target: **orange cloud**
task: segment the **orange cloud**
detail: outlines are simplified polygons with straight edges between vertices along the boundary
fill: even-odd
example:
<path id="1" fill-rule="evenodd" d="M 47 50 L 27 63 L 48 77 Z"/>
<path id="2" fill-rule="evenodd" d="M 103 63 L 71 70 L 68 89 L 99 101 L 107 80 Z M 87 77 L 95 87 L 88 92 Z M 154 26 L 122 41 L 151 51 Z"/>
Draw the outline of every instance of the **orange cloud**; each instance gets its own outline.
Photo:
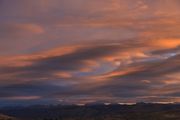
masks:
<path id="1" fill-rule="evenodd" d="M 5 37 L 8 33 L 9 36 L 20 37 L 24 36 L 24 37 L 26 36 L 27 38 L 27 35 L 37 34 L 41 34 L 44 33 L 44 29 L 42 28 L 43 27 L 34 23 L 6 23 L 2 25 L 1 24 L 1 29 L 3 28 L 4 33 L 5 31 L 4 35 Z"/>
<path id="2" fill-rule="evenodd" d="M 57 76 L 59 78 L 71 78 L 72 77 L 71 73 L 65 72 L 58 72 L 53 75 Z"/>
<path id="3" fill-rule="evenodd" d="M 32 33 L 39 34 L 44 32 L 44 30 L 41 26 L 34 24 L 15 24 L 14 27 L 16 27 L 16 28 L 21 30 L 24 31 L 31 32 Z"/>
<path id="4" fill-rule="evenodd" d="M 39 96 L 13 96 L 11 97 L 5 97 L 5 99 L 10 100 L 34 100 L 42 98 Z"/>
<path id="5" fill-rule="evenodd" d="M 151 40 L 147 42 L 151 45 L 154 46 L 158 49 L 160 48 L 165 49 L 175 48 L 179 46 L 180 46 L 180 39 L 159 39 L 155 40 L 152 40 L 151 42 Z"/>

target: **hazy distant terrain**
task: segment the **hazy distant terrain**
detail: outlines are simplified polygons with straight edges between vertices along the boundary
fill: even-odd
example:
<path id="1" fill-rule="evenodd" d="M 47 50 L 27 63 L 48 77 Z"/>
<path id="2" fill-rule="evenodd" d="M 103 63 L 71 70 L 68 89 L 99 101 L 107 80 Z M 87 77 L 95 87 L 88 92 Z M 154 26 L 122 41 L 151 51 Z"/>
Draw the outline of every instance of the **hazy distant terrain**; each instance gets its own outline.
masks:
<path id="1" fill-rule="evenodd" d="M 0 112 L 3 114 L 10 116 L 14 116 L 14 117 L 19 119 L 20 120 L 180 120 L 180 105 L 171 104 L 167 105 L 155 104 L 146 104 L 126 105 L 120 105 L 116 104 L 112 105 L 105 105 L 101 104 L 103 105 L 94 105 L 78 106 L 74 105 L 68 106 L 60 106 L 62 105 L 54 106 L 40 106 L 20 107 L 6 107 L 1 109 Z M 11 117 L 4 118 L 0 116 L 0 120 L 14 120 L 14 118 L 9 118 Z"/>

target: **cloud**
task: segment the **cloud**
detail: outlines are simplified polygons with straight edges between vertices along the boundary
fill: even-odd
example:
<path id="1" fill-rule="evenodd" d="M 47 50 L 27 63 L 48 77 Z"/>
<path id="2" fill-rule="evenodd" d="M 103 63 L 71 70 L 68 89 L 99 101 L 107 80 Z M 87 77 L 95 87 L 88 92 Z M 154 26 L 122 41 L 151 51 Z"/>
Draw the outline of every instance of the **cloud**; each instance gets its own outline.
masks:
<path id="1" fill-rule="evenodd" d="M 178 60 L 180 56 L 178 54 L 177 56 L 167 59 L 168 60 L 157 61 L 150 63 L 152 62 L 148 62 L 140 63 L 139 67 L 140 65 L 139 69 L 136 69 L 136 70 L 123 75 L 120 75 L 120 77 L 128 79 L 134 79 L 132 78 L 141 79 L 148 79 L 149 77 L 152 78 L 161 77 L 167 74 L 174 73 L 180 72 L 179 71 L 179 66 L 180 68 Z M 131 66 L 130 69 L 132 69 Z"/>
<path id="2" fill-rule="evenodd" d="M 170 38 L 179 37 L 179 17 L 177 17 L 179 14 L 179 8 L 178 6 L 179 2 L 175 0 L 171 1 L 167 1 L 163 2 L 160 0 L 154 3 L 147 0 L 134 1 L 130 0 L 125 1 L 107 0 L 100 1 L 92 0 L 91 1 L 85 0 L 76 0 L 76 3 L 72 0 L 54 0 L 50 2 L 49 0 L 34 0 L 26 2 L 19 0 L 11 2 L 4 0 L 2 0 L 1 5 L 0 11 L 1 25 L 0 24 L 1 30 L 0 39 L 4 41 L 0 45 L 0 54 L 6 55 L 9 54 L 20 54 L 35 52 L 40 52 L 41 50 L 50 49 L 59 45 L 70 44 L 75 44 L 90 41 L 99 41 L 103 42 L 108 39 L 111 40 L 138 39 Z M 161 13 L 163 14 L 156 14 Z"/>
<path id="3" fill-rule="evenodd" d="M 0 96 L 0 100 L 16 101 L 35 101 L 54 102 L 63 99 L 71 101 L 87 101 L 104 100 L 120 102 L 126 101 L 130 102 L 143 100 L 148 101 L 163 101 L 173 100 L 178 100 L 179 94 L 179 68 L 179 54 L 180 38 L 179 34 L 180 30 L 179 23 L 179 0 L 158 0 L 154 2 L 147 0 L 133 1 L 135 0 L 105 0 L 101 1 L 93 0 L 50 0 L 33 0 L 29 1 L 17 0 L 13 1 L 1 0 L 0 11 Z M 51 97 L 49 100 L 47 95 Z"/>
<path id="4" fill-rule="evenodd" d="M 14 38 L 15 37 L 16 39 L 16 37 L 18 38 L 23 37 L 27 37 L 27 35 L 40 34 L 44 32 L 44 29 L 40 26 L 35 24 L 25 23 L 8 23 L 10 24 L 6 23 L 8 24 L 2 24 L 0 25 L 1 27 L 0 31 L 1 31 L 0 37 L 10 37 L 10 36 Z"/>
<path id="5" fill-rule="evenodd" d="M 179 77 L 178 74 L 180 69 L 179 62 L 179 52 L 178 54 L 179 39 L 157 39 L 159 40 L 135 41 L 129 40 L 120 42 L 97 44 L 89 43 L 85 45 L 76 45 L 61 47 L 35 54 L 20 56 L 2 57 L 0 64 L 1 68 L 0 70 L 1 82 L 1 98 L 11 99 L 8 97 L 18 98 L 24 98 L 25 95 L 30 96 L 40 96 L 40 99 L 47 99 L 47 95 L 51 96 L 54 99 L 65 99 L 70 98 L 73 102 L 73 99 L 79 100 L 87 97 L 90 100 L 94 100 L 97 96 L 99 100 L 101 99 L 112 99 L 116 101 L 122 101 L 119 99 L 133 99 L 136 101 L 145 96 L 160 96 L 173 95 L 170 97 L 179 97 L 174 95 L 178 95 L 178 89 L 167 89 L 167 85 L 179 84 L 178 81 Z M 156 45 L 151 41 L 157 41 Z M 97 70 L 96 74 L 92 73 Z M 106 98 L 103 94 L 107 94 Z"/>
<path id="6" fill-rule="evenodd" d="M 0 45 L 1 55 L 5 55 L 9 53 L 12 54 L 16 53 L 17 55 L 16 51 L 23 51 L 28 48 L 33 46 L 33 45 L 38 43 L 41 41 L 33 40 L 34 37 L 38 37 L 44 34 L 45 32 L 44 28 L 40 25 L 33 23 L 24 23 L 12 22 L 14 23 L 8 22 L 2 23 L 0 23 L 0 39 L 1 44 Z"/>
<path id="7" fill-rule="evenodd" d="M 11 73 L 16 72 L 21 74 L 22 73 L 27 73 L 26 75 L 30 73 L 41 76 L 40 72 L 41 73 L 43 73 L 43 75 L 53 72 L 58 71 L 71 71 L 75 70 L 77 71 L 81 69 L 83 69 L 84 66 L 90 66 L 88 65 L 89 63 L 91 67 L 92 62 L 89 61 L 92 61 L 97 60 L 109 55 L 114 54 L 114 52 L 118 51 L 118 46 L 114 45 L 106 45 L 102 46 L 94 46 L 96 47 L 90 46 L 80 48 L 75 51 L 74 52 L 61 55 L 52 55 L 45 57 L 43 55 L 39 57 L 39 56 L 32 57 L 29 61 L 25 59 L 23 65 L 8 66 L 1 70 L 1 73 L 5 73 L 9 72 Z M 28 58 L 28 56 L 27 56 L 23 58 Z M 21 60 L 22 62 L 24 61 L 22 60 Z M 27 65 L 26 63 L 27 61 Z"/>

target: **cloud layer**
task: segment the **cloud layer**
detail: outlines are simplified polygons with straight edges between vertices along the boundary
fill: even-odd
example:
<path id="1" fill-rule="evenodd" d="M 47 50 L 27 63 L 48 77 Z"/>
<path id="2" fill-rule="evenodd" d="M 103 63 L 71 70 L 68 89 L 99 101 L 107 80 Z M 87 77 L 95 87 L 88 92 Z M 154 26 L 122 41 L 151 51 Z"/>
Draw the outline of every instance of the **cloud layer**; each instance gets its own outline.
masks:
<path id="1" fill-rule="evenodd" d="M 140 101 L 153 102 L 180 102 L 180 78 L 179 74 L 180 70 L 180 38 L 179 34 L 180 30 L 179 5 L 179 0 L 158 0 L 154 1 L 144 0 L 105 0 L 101 1 L 93 0 L 50 0 L 33 0 L 29 1 L 17 0 L 12 1 L 6 0 L 1 0 L 0 3 L 0 102 L 3 104 L 10 104 L 23 102 L 23 104 L 46 103 L 57 103 L 64 102 L 77 103 L 81 102 L 83 103 L 96 101 L 113 102 L 136 102 Z"/>

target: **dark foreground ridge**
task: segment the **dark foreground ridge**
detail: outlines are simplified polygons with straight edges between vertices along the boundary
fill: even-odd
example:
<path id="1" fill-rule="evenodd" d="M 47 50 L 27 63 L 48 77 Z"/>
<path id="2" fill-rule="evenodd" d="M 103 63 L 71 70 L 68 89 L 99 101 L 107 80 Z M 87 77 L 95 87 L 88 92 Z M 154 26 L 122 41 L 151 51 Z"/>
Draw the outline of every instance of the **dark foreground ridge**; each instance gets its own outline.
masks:
<path id="1" fill-rule="evenodd" d="M 138 103 L 140 104 L 130 105 L 121 105 L 117 104 L 105 105 L 104 104 L 79 106 L 75 105 L 64 105 L 48 106 L 40 105 L 25 107 L 5 107 L 0 109 L 0 120 L 180 120 L 180 104 L 152 104 Z"/>

